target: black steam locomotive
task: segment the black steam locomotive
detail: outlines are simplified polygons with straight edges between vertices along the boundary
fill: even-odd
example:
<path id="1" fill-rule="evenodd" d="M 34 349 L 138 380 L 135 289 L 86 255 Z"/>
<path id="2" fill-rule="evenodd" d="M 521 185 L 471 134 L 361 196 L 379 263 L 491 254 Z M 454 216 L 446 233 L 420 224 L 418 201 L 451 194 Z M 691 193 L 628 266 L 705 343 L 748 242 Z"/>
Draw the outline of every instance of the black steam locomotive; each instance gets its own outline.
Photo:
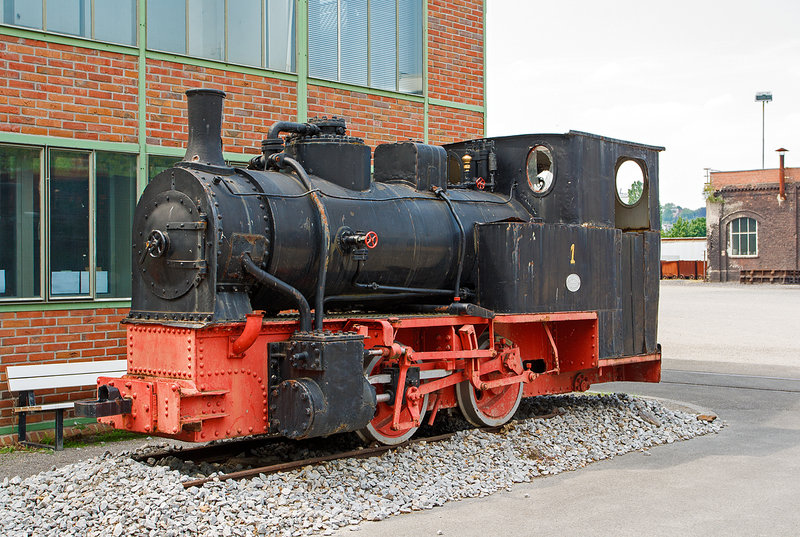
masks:
<path id="1" fill-rule="evenodd" d="M 275 123 L 246 169 L 229 167 L 223 158 L 220 133 L 224 92 L 202 89 L 189 91 L 189 141 L 185 159 L 152 179 L 141 197 L 134 218 L 133 304 L 127 319 L 129 373 L 121 379 L 100 378 L 99 401 L 79 405 L 80 411 L 121 428 L 197 441 L 250 434 L 279 434 L 297 439 L 354 430 L 382 443 L 399 443 L 411 436 L 428 412 L 432 423 L 438 410 L 458 406 L 470 421 L 481 426 L 509 421 L 523 396 L 587 389 L 591 383 L 615 380 L 659 381 L 661 352 L 656 342 L 659 262 L 658 148 L 576 132 L 559 135 L 529 135 L 473 140 L 438 147 L 412 141 L 379 145 L 374 152 L 360 139 L 347 136 L 345 121 L 338 118 Z M 615 170 L 628 159 L 639 165 L 644 176 L 642 199 L 626 204 L 615 188 Z"/>

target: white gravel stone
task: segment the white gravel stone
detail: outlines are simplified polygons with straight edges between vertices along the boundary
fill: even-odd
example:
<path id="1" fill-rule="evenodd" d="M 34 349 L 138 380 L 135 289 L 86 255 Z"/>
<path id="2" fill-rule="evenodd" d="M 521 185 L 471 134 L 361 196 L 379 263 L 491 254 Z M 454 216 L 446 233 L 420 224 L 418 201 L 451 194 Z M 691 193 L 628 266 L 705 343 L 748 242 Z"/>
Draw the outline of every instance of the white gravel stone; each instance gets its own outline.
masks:
<path id="1" fill-rule="evenodd" d="M 180 482 L 190 478 L 175 469 L 138 463 L 127 456 L 106 455 L 28 477 L 4 479 L 0 484 L 0 534 L 11 537 L 80 536 L 160 536 L 241 536 L 260 535 L 289 536 L 328 535 L 341 527 L 357 531 L 362 520 L 380 520 L 403 513 L 433 508 L 452 500 L 489 495 L 500 490 L 509 490 L 514 484 L 583 467 L 589 463 L 637 450 L 652 456 L 648 448 L 719 431 L 725 425 L 719 420 L 709 423 L 685 413 L 669 410 L 658 402 L 616 394 L 599 396 L 575 395 L 543 397 L 524 402 L 518 416 L 542 414 L 557 407 L 563 414 L 549 419 L 520 419 L 504 427 L 500 434 L 474 430 L 460 432 L 446 442 L 420 443 L 370 459 L 346 459 L 278 474 L 262 475 L 247 481 L 210 481 L 202 487 L 183 488 Z"/>

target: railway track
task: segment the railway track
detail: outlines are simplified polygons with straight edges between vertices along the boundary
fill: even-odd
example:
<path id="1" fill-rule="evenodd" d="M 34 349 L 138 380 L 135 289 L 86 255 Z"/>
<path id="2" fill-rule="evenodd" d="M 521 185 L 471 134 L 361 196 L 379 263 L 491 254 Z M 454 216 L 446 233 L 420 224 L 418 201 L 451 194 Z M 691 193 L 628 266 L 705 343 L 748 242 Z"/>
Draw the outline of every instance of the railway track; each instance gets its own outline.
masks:
<path id="1" fill-rule="evenodd" d="M 445 441 L 465 429 L 461 428 L 441 434 L 415 437 L 403 443 L 389 446 L 384 445 L 363 447 L 356 449 L 336 450 L 324 455 L 300 459 L 262 464 L 258 462 L 270 459 L 269 455 L 257 455 L 256 452 L 267 450 L 271 447 L 282 447 L 288 443 L 284 438 L 255 438 L 200 446 L 191 448 L 135 455 L 134 459 L 151 465 L 156 465 L 165 459 L 172 458 L 194 463 L 223 463 L 231 460 L 248 463 L 250 468 L 188 480 L 182 483 L 185 488 L 200 486 L 212 480 L 234 480 L 251 478 L 263 474 L 268 474 L 286 471 L 331 461 L 352 458 L 367 458 L 376 456 L 414 444 Z M 540 419 L 548 419 L 560 415 L 562 411 L 556 411 L 532 417 Z M 477 430 L 498 434 L 504 427 L 484 427 Z M 318 445 L 322 443 L 319 438 L 301 443 Z M 306 451 L 310 447 L 306 445 L 301 448 Z M 249 456 L 241 456 L 248 453 L 254 453 Z"/>

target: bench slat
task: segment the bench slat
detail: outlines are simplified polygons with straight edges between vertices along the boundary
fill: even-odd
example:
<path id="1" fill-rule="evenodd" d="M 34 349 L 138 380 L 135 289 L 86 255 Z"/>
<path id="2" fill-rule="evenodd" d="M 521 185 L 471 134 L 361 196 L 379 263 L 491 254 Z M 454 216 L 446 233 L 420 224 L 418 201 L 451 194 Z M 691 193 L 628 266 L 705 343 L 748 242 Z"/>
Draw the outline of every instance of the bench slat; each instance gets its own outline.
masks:
<path id="1" fill-rule="evenodd" d="M 75 407 L 73 402 L 64 402 L 62 403 L 56 403 L 13 408 L 14 413 L 40 412 L 49 411 L 60 409 L 67 409 Z"/>
<path id="2" fill-rule="evenodd" d="M 102 373 L 127 369 L 127 361 L 123 359 L 121 360 L 107 360 L 84 362 L 64 363 L 33 365 L 8 366 L 7 371 L 8 378 L 37 377 L 58 376 L 56 375 L 90 373 Z"/>
<path id="3" fill-rule="evenodd" d="M 8 381 L 9 391 L 15 392 L 32 390 L 95 385 L 99 376 L 119 377 L 128 373 L 126 369 L 99 372 L 42 377 L 12 378 L 10 376 Z"/>

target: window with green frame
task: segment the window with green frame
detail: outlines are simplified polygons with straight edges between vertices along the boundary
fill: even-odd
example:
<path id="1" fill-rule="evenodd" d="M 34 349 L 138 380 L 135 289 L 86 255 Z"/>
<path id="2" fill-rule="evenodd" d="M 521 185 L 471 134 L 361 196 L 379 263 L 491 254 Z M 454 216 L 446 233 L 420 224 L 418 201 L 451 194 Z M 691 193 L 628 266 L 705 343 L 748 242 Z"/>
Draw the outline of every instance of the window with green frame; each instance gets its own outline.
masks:
<path id="1" fill-rule="evenodd" d="M 0 258 L 0 299 L 33 300 L 128 298 L 131 293 L 131 226 L 136 197 L 137 155 L 111 152 L 8 145 L 0 145 L 0 210 L 3 216 L 0 226 L 0 243 L 5 246 Z"/>
<path id="2" fill-rule="evenodd" d="M 99 41 L 128 45 L 137 45 L 137 0 L 0 0 L 3 24 L 87 38 Z"/>
<path id="3" fill-rule="evenodd" d="M 154 177 L 166 169 L 173 167 L 178 162 L 182 160 L 182 157 L 153 155 L 147 155 L 147 182 L 151 181 Z"/>
<path id="4" fill-rule="evenodd" d="M 295 0 L 147 0 L 147 49 L 173 53 L 286 72 L 295 72 Z"/>
<path id="5" fill-rule="evenodd" d="M 309 0 L 309 40 L 308 51 L 309 73 L 311 77 L 394 91 L 416 94 L 422 94 L 423 24 L 422 17 L 423 7 L 422 0 Z"/>

